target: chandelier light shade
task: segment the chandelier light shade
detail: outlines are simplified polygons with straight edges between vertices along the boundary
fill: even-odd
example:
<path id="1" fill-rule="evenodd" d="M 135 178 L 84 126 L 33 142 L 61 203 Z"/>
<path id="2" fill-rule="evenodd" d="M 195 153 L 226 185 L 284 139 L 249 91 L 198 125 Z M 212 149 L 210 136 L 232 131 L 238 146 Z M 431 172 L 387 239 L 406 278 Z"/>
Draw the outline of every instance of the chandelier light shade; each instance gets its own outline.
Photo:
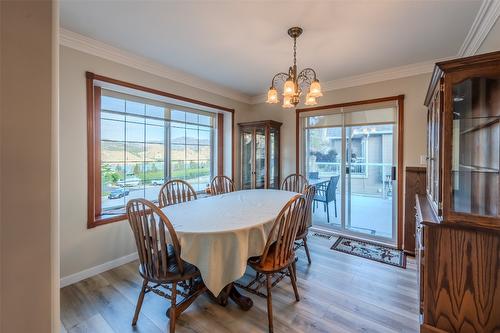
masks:
<path id="1" fill-rule="evenodd" d="M 293 96 L 284 96 L 282 107 L 285 108 L 292 108 L 295 106 L 291 103 L 292 97 Z"/>
<path id="2" fill-rule="evenodd" d="M 310 86 L 310 90 L 309 92 L 311 97 L 319 97 L 323 96 L 320 84 L 318 80 L 316 80 L 312 82 Z"/>
<path id="3" fill-rule="evenodd" d="M 285 81 L 284 88 L 283 87 L 284 92 L 283 95 L 286 96 L 290 97 L 294 95 L 295 93 L 295 83 L 291 80 L 293 79 L 289 79 Z"/>
<path id="4" fill-rule="evenodd" d="M 268 103 L 278 103 L 279 101 L 278 96 L 278 92 L 275 88 L 271 87 L 268 92 L 267 104 Z"/>
<path id="5" fill-rule="evenodd" d="M 306 99 L 304 104 L 308 106 L 316 105 L 317 104 L 316 97 L 312 96 L 311 93 L 309 93 L 306 95 Z"/>
<path id="6" fill-rule="evenodd" d="M 299 72 L 297 71 L 296 58 L 296 39 L 302 34 L 303 29 L 299 27 L 293 27 L 288 30 L 288 35 L 294 40 L 293 49 L 293 65 L 289 67 L 288 73 L 281 72 L 276 74 L 272 79 L 271 86 L 268 91 L 267 103 L 275 104 L 280 102 L 279 98 L 278 89 L 282 90 L 283 100 L 282 108 L 291 108 L 295 107 L 299 104 L 302 91 L 307 91 L 306 97 L 304 103 L 306 105 L 317 105 L 317 98 L 323 96 L 320 84 L 315 71 L 311 68 L 306 68 Z M 278 85 L 282 82 L 282 86 Z"/>

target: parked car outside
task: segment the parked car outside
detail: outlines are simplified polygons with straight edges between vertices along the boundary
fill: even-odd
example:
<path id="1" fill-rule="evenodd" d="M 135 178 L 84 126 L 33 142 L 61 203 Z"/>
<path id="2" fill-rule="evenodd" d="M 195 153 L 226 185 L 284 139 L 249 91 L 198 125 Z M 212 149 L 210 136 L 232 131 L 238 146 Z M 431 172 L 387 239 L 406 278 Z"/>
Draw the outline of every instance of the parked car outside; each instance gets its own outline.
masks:
<path id="1" fill-rule="evenodd" d="M 128 189 L 120 188 L 118 189 L 112 190 L 108 196 L 109 199 L 116 199 L 121 198 L 125 196 L 129 195 L 129 191 Z"/>
<path id="2" fill-rule="evenodd" d="M 127 177 L 126 180 L 121 180 L 117 182 L 117 185 L 124 187 L 131 187 L 140 185 L 141 181 L 141 179 L 137 177 Z"/>
<path id="3" fill-rule="evenodd" d="M 162 185 L 164 184 L 164 180 L 162 179 L 155 179 L 157 180 L 152 180 L 151 183 L 153 185 Z"/>

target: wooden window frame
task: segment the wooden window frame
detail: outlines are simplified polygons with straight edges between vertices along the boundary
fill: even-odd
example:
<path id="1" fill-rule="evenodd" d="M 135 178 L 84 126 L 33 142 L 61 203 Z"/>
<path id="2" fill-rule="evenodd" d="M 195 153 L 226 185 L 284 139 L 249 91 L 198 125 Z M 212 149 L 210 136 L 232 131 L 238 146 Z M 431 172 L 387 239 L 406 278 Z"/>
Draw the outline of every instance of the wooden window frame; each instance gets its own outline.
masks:
<path id="1" fill-rule="evenodd" d="M 397 202 L 397 212 L 396 216 L 397 220 L 397 248 L 402 250 L 403 242 L 403 217 L 404 211 L 403 202 L 404 184 L 403 180 L 404 176 L 403 164 L 404 156 L 404 95 L 398 95 L 396 96 L 392 96 L 380 98 L 343 103 L 320 106 L 308 108 L 296 109 L 296 173 L 300 173 L 300 144 L 300 113 L 328 109 L 354 106 L 378 103 L 392 101 L 396 101 L 398 108 L 398 112 L 397 116 L 398 122 L 398 151 L 397 174 L 398 193 Z"/>
<path id="2" fill-rule="evenodd" d="M 127 219 L 126 213 L 114 216 L 108 216 L 102 215 L 101 196 L 101 175 L 100 166 L 101 162 L 100 158 L 101 154 L 100 148 L 100 111 L 101 87 L 95 84 L 98 82 L 104 82 L 119 86 L 149 93 L 164 97 L 175 99 L 180 101 L 211 108 L 216 110 L 231 113 L 231 126 L 232 130 L 231 139 L 232 153 L 234 156 L 234 116 L 235 110 L 233 109 L 186 97 L 123 81 L 92 73 L 87 71 L 85 74 L 86 78 L 87 127 L 87 228 L 89 229 L 102 225 L 125 220 Z M 224 117 L 222 113 L 218 113 L 216 118 L 217 128 L 217 174 L 223 175 L 224 169 Z M 235 169 L 234 162 L 233 157 L 231 169 L 233 178 Z"/>

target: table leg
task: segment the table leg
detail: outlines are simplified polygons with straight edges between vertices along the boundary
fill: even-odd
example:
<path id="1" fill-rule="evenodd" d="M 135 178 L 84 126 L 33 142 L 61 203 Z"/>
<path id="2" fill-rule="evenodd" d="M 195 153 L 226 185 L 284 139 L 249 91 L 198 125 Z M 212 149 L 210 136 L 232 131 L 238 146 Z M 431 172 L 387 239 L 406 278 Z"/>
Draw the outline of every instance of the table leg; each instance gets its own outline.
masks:
<path id="1" fill-rule="evenodd" d="M 231 287 L 229 296 L 242 310 L 247 311 L 253 306 L 253 302 L 251 298 L 245 296 L 240 293 L 234 284 L 232 284 L 232 289 Z"/>
<path id="2" fill-rule="evenodd" d="M 230 283 L 221 291 L 217 297 L 210 292 L 208 292 L 209 296 L 218 304 L 225 307 L 228 303 L 229 299 L 233 300 L 240 308 L 246 311 L 250 309 L 253 305 L 253 301 L 250 298 L 243 295 L 238 291 L 234 284 L 235 283 Z"/>
<path id="3" fill-rule="evenodd" d="M 218 296 L 216 296 L 210 291 L 208 291 L 208 294 L 211 299 L 218 304 L 225 307 L 228 304 L 230 289 L 233 285 L 232 282 L 222 289 Z"/>

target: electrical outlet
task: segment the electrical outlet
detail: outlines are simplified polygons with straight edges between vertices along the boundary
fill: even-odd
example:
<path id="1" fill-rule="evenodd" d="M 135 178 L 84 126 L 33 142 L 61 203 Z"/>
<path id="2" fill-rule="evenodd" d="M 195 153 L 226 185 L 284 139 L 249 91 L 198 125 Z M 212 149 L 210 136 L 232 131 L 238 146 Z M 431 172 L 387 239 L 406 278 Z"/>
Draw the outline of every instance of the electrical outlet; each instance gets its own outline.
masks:
<path id="1" fill-rule="evenodd" d="M 426 155 L 420 155 L 420 164 L 422 165 L 426 165 L 427 157 Z"/>

